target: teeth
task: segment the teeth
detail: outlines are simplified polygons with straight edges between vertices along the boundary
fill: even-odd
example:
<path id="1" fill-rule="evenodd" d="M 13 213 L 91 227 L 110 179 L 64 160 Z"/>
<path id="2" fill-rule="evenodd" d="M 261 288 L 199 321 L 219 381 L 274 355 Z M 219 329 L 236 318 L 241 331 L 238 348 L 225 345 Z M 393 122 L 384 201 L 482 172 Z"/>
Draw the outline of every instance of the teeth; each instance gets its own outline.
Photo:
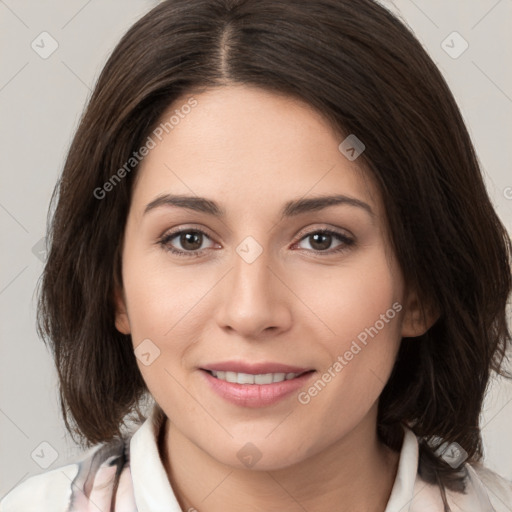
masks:
<path id="1" fill-rule="evenodd" d="M 251 374 L 241 373 L 226 371 L 211 371 L 212 375 L 217 378 L 231 383 L 246 384 L 256 384 L 258 385 L 274 383 L 292 379 L 300 375 L 296 373 L 275 373 L 259 374 L 255 375 Z"/>

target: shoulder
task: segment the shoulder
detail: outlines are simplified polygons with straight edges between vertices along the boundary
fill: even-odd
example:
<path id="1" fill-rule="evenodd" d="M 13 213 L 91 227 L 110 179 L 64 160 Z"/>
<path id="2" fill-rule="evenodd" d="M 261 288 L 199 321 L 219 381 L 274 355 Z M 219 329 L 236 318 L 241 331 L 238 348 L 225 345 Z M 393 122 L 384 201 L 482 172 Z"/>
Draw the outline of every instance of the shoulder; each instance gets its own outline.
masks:
<path id="1" fill-rule="evenodd" d="M 102 486 L 107 491 L 126 464 L 128 457 L 125 440 L 116 440 L 110 443 L 93 446 L 76 462 L 30 477 L 10 491 L 0 502 L 0 512 L 67 512 L 71 510 L 79 510 L 81 505 L 89 502 L 89 497 L 96 487 Z"/>
<path id="2" fill-rule="evenodd" d="M 71 483 L 78 473 L 79 467 L 77 463 L 60 467 L 56 469 L 33 476 L 27 479 L 10 491 L 0 502 L 0 512 L 48 512 L 52 511 L 57 512 L 64 512 L 68 510 L 71 496 Z"/>
<path id="3" fill-rule="evenodd" d="M 512 480 L 508 480 L 491 470 L 487 468 L 481 463 L 473 463 L 469 468 L 471 478 L 475 485 L 485 490 L 490 501 L 496 512 L 510 512 L 512 504 Z"/>

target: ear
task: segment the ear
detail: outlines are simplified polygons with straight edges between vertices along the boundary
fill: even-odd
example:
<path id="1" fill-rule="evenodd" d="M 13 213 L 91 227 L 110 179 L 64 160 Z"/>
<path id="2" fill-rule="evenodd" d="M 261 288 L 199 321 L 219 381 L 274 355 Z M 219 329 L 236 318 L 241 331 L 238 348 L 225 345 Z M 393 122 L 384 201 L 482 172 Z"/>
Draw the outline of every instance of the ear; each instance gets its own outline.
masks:
<path id="1" fill-rule="evenodd" d="M 402 321 L 402 337 L 415 337 L 423 335 L 438 319 L 441 315 L 433 307 L 425 307 L 423 311 L 416 292 L 412 291 L 409 292 L 405 302 L 405 310 Z"/>
<path id="2" fill-rule="evenodd" d="M 117 330 L 122 333 L 127 335 L 131 333 L 131 329 L 128 315 L 123 291 L 120 288 L 116 286 L 114 294 L 115 308 L 115 325 Z"/>

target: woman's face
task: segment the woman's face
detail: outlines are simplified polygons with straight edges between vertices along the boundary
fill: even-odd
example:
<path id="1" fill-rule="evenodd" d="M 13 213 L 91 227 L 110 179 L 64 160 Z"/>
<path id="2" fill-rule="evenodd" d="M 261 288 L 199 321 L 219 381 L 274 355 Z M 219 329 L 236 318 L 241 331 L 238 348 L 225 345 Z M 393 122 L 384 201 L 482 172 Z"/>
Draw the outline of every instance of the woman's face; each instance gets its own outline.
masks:
<path id="1" fill-rule="evenodd" d="M 408 322 L 410 297 L 405 297 L 401 274 L 389 245 L 380 194 L 357 160 L 350 161 L 338 148 L 342 140 L 317 112 L 295 99 L 244 86 L 229 86 L 194 95 L 196 103 L 185 95 L 161 118 L 164 123 L 178 110 L 174 120 L 151 134 L 150 148 L 139 169 L 125 232 L 122 261 L 123 297 L 118 299 L 117 329 L 131 334 L 138 364 L 148 388 L 177 431 L 217 461 L 241 468 L 252 455 L 259 469 L 282 468 L 310 457 L 336 443 L 346 442 L 358 431 L 375 428 L 377 400 L 392 370 L 401 337 L 422 334 Z M 340 200 L 329 203 L 317 200 L 336 196 Z M 205 369 L 231 373 L 210 374 Z"/>

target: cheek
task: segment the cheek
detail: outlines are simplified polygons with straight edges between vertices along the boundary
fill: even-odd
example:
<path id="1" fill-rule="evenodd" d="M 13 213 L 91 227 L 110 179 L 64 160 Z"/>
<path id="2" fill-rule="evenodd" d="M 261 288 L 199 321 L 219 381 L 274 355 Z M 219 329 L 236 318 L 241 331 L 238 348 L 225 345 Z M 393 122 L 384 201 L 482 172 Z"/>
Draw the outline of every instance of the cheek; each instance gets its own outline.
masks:
<path id="1" fill-rule="evenodd" d="M 208 277 L 201 278 L 196 274 L 192 279 L 190 269 L 187 273 L 181 269 L 162 266 L 161 257 L 158 262 L 150 256 L 139 256 L 134 252 L 125 261 L 123 276 L 132 340 L 139 369 L 151 394 L 159 404 L 164 404 L 167 415 L 194 413 L 183 389 L 183 376 L 180 367 L 187 352 L 193 346 L 196 338 L 198 320 L 198 312 L 201 306 L 200 299 L 208 290 Z M 144 354 L 151 354 L 144 359 Z"/>
<path id="2" fill-rule="evenodd" d="M 397 310 L 392 308 L 393 303 L 400 303 L 402 299 L 401 279 L 399 271 L 392 262 L 388 262 L 380 244 L 357 253 L 339 264 L 325 267 L 314 273 L 304 273 L 300 279 L 295 279 L 294 291 L 302 298 L 313 314 L 310 318 L 316 318 L 316 326 L 320 325 L 317 319 L 321 320 L 322 328 L 336 349 L 341 349 L 353 339 L 378 322 L 379 329 L 385 337 L 398 332 L 399 316 Z M 381 315 L 385 315 L 388 322 L 382 324 Z M 387 316 L 386 311 L 391 310 Z"/>
<path id="3" fill-rule="evenodd" d="M 378 398 L 392 370 L 400 342 L 401 311 L 403 310 L 401 280 L 398 269 L 388 262 L 380 248 L 376 247 L 348 264 L 332 268 L 329 279 L 316 280 L 315 288 L 311 277 L 309 283 L 303 282 L 302 293 L 309 307 L 328 329 L 322 329 L 328 335 L 317 337 L 317 351 L 321 356 L 320 382 L 312 389 L 306 390 L 307 396 L 303 395 L 303 402 L 316 403 L 320 410 L 327 411 L 340 407 L 346 412 L 344 418 L 360 418 Z"/>
<path id="4" fill-rule="evenodd" d="M 189 322 L 194 316 L 194 308 L 215 282 L 213 277 L 202 271 L 191 272 L 189 267 L 172 267 L 170 263 L 166 265 L 166 259 L 160 255 L 153 254 L 144 256 L 134 252 L 127 258 L 123 270 L 123 279 L 133 337 L 135 345 L 140 338 L 153 338 L 160 341 L 171 338 L 177 341 L 181 338 L 177 334 L 181 327 Z"/>
<path id="5" fill-rule="evenodd" d="M 138 366 L 151 394 L 158 402 L 167 404 L 167 413 L 176 410 L 182 412 L 192 406 L 185 398 L 182 387 L 185 381 L 185 371 L 190 371 L 190 354 L 204 335 L 205 325 L 211 317 L 211 293 L 219 277 L 207 266 L 174 266 L 161 254 L 146 254 L 142 251 L 127 252 L 127 256 L 124 260 L 123 279 L 132 339 Z M 148 366 L 145 359 L 139 355 L 151 352 L 151 362 Z"/>

